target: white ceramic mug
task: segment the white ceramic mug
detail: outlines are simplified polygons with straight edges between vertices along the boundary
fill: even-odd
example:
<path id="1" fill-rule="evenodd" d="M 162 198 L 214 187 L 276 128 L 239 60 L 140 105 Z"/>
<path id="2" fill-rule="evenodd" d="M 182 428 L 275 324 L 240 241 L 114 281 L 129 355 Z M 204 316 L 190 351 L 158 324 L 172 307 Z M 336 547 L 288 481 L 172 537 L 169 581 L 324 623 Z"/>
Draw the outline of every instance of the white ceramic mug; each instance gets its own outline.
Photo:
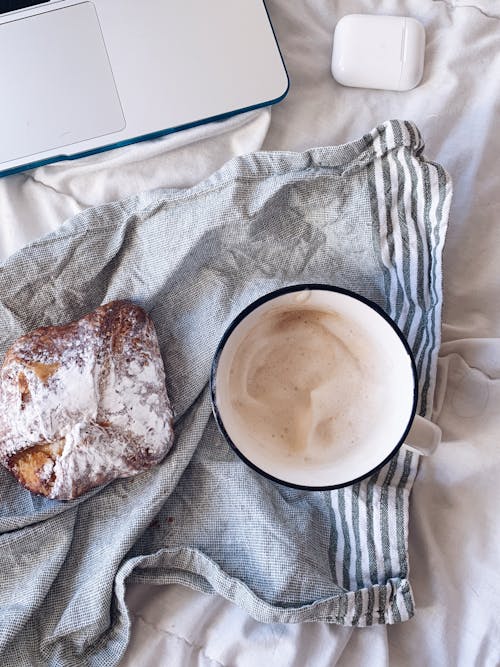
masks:
<path id="1" fill-rule="evenodd" d="M 329 285 L 306 284 L 288 286 L 261 297 L 242 311 L 230 325 L 219 343 L 213 362 L 210 382 L 213 412 L 220 430 L 231 447 L 250 467 L 272 480 L 291 487 L 312 490 L 334 489 L 353 484 L 371 475 L 391 459 L 402 445 L 421 454 L 431 454 L 440 442 L 441 432 L 438 426 L 416 414 L 418 394 L 418 379 L 414 358 L 407 342 L 393 321 L 373 302 L 351 291 Z M 356 383 L 347 376 L 331 377 L 335 382 L 326 385 L 328 391 L 332 385 L 331 400 L 333 415 L 330 419 L 341 435 L 332 435 L 330 443 L 306 457 L 303 450 L 291 450 L 271 439 L 266 420 L 272 412 L 267 392 L 267 405 L 262 403 L 264 431 L 241 414 L 238 391 L 245 391 L 246 376 L 234 379 L 234 372 L 243 350 L 252 344 L 255 350 L 244 368 L 250 378 L 255 367 L 268 363 L 274 348 L 281 359 L 279 332 L 273 339 L 274 347 L 259 355 L 264 346 L 251 339 L 259 335 L 264 321 L 298 312 L 306 312 L 306 319 L 316 313 L 331 319 L 334 334 L 336 321 L 346 340 L 338 342 L 337 356 L 354 349 L 365 350 L 364 362 L 355 359 Z M 358 433 L 347 446 L 351 433 L 342 420 L 344 414 L 349 416 L 352 431 Z M 343 381 L 356 387 L 345 396 L 334 396 L 342 393 Z M 330 394 L 322 392 L 322 409 L 329 409 Z M 336 404 L 342 404 L 342 414 L 335 415 Z M 253 408 L 259 405 L 257 396 L 251 398 Z M 296 424 L 292 413 L 290 429 Z"/>

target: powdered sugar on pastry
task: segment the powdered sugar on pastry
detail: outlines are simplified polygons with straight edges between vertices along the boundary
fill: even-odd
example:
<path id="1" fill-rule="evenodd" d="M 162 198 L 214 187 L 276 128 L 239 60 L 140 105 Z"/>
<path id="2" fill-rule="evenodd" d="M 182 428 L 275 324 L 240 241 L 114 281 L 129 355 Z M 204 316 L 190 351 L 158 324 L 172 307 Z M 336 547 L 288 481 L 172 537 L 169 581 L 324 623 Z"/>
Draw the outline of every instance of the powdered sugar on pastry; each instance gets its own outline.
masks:
<path id="1" fill-rule="evenodd" d="M 164 369 L 152 321 L 142 309 L 131 303 L 120 301 L 105 305 L 78 321 L 59 327 L 43 327 L 17 340 L 7 353 L 0 376 L 0 459 L 27 488 L 52 498 L 63 499 L 74 498 L 91 488 L 116 478 L 133 475 L 161 461 L 171 446 L 173 438 L 171 407 L 166 393 Z"/>

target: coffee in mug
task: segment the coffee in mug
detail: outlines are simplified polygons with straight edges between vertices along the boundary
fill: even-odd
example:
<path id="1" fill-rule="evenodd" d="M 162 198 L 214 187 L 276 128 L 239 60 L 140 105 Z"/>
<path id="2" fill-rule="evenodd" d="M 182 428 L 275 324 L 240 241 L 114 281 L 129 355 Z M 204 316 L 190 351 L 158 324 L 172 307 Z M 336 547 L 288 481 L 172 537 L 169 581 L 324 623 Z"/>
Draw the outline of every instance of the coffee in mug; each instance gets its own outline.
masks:
<path id="1" fill-rule="evenodd" d="M 220 429 L 232 447 L 254 469 L 276 481 L 301 488 L 333 488 L 352 483 L 372 473 L 392 456 L 403 443 L 415 416 L 417 396 L 417 379 L 414 361 L 408 345 L 396 326 L 378 306 L 355 293 L 325 285 L 295 285 L 269 294 L 249 306 L 231 325 L 219 345 L 212 369 L 211 388 L 214 413 Z M 419 420 L 419 438 L 435 444 L 437 427 L 430 425 L 422 439 L 423 420 Z"/>

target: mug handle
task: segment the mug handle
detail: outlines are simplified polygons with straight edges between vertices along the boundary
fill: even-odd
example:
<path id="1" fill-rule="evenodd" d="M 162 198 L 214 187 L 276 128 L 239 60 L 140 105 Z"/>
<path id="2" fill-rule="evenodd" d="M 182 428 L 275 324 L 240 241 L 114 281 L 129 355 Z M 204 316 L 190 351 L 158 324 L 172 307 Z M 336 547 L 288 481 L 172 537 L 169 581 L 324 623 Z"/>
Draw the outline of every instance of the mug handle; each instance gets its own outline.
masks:
<path id="1" fill-rule="evenodd" d="M 405 447 L 422 455 L 431 455 L 437 448 L 441 441 L 442 433 L 440 427 L 436 424 L 425 418 L 419 415 L 415 415 L 411 428 L 405 439 Z"/>

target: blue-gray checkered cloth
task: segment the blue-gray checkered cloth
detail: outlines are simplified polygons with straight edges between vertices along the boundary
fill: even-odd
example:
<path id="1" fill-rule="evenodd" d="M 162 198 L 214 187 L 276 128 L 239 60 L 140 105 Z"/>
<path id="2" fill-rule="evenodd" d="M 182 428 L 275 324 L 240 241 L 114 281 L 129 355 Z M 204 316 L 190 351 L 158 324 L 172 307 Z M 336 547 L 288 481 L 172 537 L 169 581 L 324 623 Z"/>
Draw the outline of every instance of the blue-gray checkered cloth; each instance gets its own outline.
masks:
<path id="1" fill-rule="evenodd" d="M 442 251 L 451 197 L 451 182 L 444 169 L 424 158 L 422 138 L 412 122 L 390 121 L 353 143 L 298 152 L 262 152 L 234 159 L 201 184 L 186 190 L 158 190 L 82 212 L 55 232 L 20 251 L 0 266 L 0 360 L 13 339 L 39 326 L 68 322 L 111 300 L 123 298 L 138 302 L 150 312 L 156 327 L 166 371 L 167 388 L 176 412 L 176 446 L 161 464 L 135 478 L 116 481 L 71 503 L 51 501 L 26 492 L 5 469 L 0 472 L 0 659 L 2 666 L 67 665 L 110 667 L 120 661 L 128 640 L 130 623 L 124 600 L 126 582 L 179 583 L 228 598 L 262 622 L 322 621 L 358 626 L 405 621 L 414 613 L 407 552 L 409 495 L 418 467 L 418 455 L 403 450 L 373 477 L 346 489 L 329 492 L 294 491 L 257 475 L 235 456 L 219 434 L 212 416 L 207 383 L 214 350 L 229 321 L 255 298 L 284 285 L 302 282 L 328 283 L 353 289 L 375 301 L 391 315 L 412 345 L 418 366 L 421 414 L 430 416 L 440 336 Z"/>

